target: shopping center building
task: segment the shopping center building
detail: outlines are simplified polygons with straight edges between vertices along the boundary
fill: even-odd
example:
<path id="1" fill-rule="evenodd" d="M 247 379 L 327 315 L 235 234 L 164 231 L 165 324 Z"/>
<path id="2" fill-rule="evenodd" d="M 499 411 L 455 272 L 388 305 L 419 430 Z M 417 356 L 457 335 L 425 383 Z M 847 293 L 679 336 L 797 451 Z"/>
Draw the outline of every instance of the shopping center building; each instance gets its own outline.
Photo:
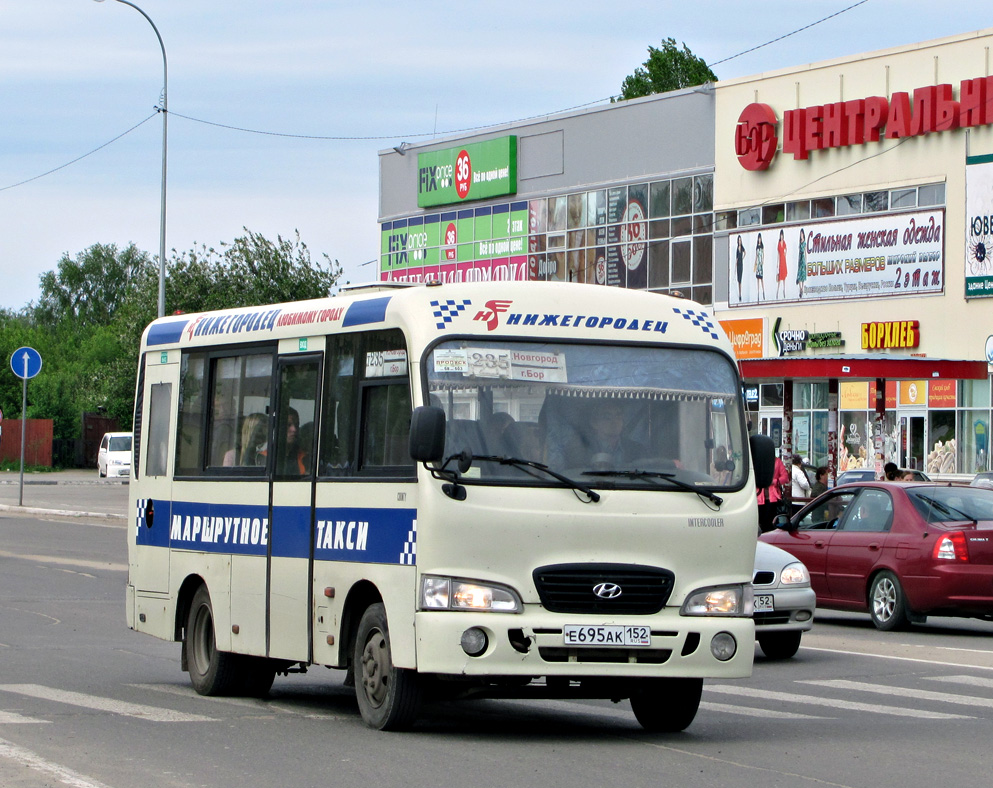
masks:
<path id="1" fill-rule="evenodd" d="M 394 281 L 556 279 L 679 294 L 708 306 L 733 339 L 755 425 L 781 442 L 784 450 L 836 470 L 881 466 L 883 460 L 941 475 L 968 474 L 988 468 L 993 340 L 993 159 L 993 29 L 492 128 L 471 136 L 400 145 L 380 153 L 381 279 Z"/>

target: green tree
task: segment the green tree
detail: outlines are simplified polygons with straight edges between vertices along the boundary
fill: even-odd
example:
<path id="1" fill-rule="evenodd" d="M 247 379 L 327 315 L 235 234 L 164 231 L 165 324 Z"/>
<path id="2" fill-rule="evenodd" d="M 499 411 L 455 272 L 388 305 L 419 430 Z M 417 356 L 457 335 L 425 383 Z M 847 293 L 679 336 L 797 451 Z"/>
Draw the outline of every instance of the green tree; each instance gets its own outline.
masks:
<path id="1" fill-rule="evenodd" d="M 296 231 L 290 240 L 279 235 L 274 242 L 244 227 L 245 234 L 230 243 L 220 243 L 221 251 L 200 244 L 187 252 L 173 254 L 167 265 L 166 288 L 166 306 L 169 313 L 189 313 L 327 297 L 331 295 L 343 273 L 340 264 L 325 254 L 322 261 L 314 261 L 308 248 Z M 138 271 L 114 321 L 117 349 L 112 359 L 101 366 L 101 378 L 97 386 L 101 405 L 124 426 L 131 424 L 137 359 L 142 331 L 157 315 L 158 266 L 149 259 Z"/>
<path id="2" fill-rule="evenodd" d="M 106 325 L 112 321 L 114 315 L 128 293 L 135 276 L 150 260 L 149 255 L 131 244 L 120 253 L 115 245 L 95 244 L 73 258 L 64 252 L 56 271 L 47 272 L 40 277 L 41 297 L 35 310 L 38 321 L 52 326 L 70 319 L 76 327 Z"/>
<path id="3" fill-rule="evenodd" d="M 674 38 L 667 38 L 662 41 L 659 48 L 649 46 L 649 55 L 647 60 L 623 81 L 620 99 L 624 100 L 691 87 L 716 81 L 717 77 L 704 60 L 694 55 L 684 43 L 680 51 Z"/>

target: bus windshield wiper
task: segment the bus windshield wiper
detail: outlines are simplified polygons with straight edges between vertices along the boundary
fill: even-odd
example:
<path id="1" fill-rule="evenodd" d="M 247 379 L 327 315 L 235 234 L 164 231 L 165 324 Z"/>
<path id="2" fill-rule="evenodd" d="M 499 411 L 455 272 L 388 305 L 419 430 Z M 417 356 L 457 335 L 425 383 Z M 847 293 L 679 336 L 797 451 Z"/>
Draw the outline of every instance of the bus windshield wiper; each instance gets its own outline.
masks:
<path id="1" fill-rule="evenodd" d="M 682 489 L 696 494 L 713 502 L 718 506 L 722 505 L 724 499 L 707 489 L 700 488 L 683 481 L 676 477 L 676 473 L 632 469 L 630 470 L 618 470 L 586 471 L 582 474 L 588 476 L 609 477 L 620 476 L 630 478 L 646 478 L 654 480 L 659 479 L 665 480 Z"/>
<path id="2" fill-rule="evenodd" d="M 553 470 L 546 465 L 540 462 L 511 457 L 492 455 L 477 455 L 473 454 L 472 459 L 492 462 L 524 469 L 529 468 L 535 469 L 567 485 L 572 489 L 583 493 L 589 498 L 589 502 L 598 502 L 601 496 L 591 488 Z"/>

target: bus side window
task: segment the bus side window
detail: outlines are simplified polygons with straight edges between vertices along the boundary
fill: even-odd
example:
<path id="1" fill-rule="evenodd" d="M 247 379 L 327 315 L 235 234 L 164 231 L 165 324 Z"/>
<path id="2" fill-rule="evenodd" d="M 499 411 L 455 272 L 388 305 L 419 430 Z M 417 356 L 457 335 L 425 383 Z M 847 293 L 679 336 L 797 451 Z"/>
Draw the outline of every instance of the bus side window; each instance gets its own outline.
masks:
<path id="1" fill-rule="evenodd" d="M 327 336 L 326 375 L 323 390 L 319 474 L 323 477 L 350 477 L 359 470 L 390 475 L 413 475 L 414 465 L 410 459 L 407 445 L 411 407 L 405 338 L 399 329 L 384 330 L 332 335 Z"/>
<path id="2" fill-rule="evenodd" d="M 149 415 L 147 427 L 148 437 L 145 475 L 150 476 L 167 476 L 167 457 L 169 437 L 169 427 L 172 383 L 159 383 L 150 385 Z"/>
<path id="3" fill-rule="evenodd" d="M 413 463 L 409 455 L 408 442 L 411 410 L 409 384 L 405 382 L 368 386 L 364 390 L 361 469 L 366 470 L 404 467 L 412 471 Z"/>

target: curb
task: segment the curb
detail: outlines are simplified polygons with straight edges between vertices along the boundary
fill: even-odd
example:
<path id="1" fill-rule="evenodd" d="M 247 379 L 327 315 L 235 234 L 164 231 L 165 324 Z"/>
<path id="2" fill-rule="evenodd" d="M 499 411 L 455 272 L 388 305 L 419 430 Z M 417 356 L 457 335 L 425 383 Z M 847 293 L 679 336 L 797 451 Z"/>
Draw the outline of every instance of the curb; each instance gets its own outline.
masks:
<path id="1" fill-rule="evenodd" d="M 7 512 L 31 515 L 39 515 L 63 517 L 70 519 L 100 519 L 124 522 L 128 519 L 127 515 L 108 513 L 84 512 L 68 510 L 42 508 L 0 504 L 0 512 Z"/>

